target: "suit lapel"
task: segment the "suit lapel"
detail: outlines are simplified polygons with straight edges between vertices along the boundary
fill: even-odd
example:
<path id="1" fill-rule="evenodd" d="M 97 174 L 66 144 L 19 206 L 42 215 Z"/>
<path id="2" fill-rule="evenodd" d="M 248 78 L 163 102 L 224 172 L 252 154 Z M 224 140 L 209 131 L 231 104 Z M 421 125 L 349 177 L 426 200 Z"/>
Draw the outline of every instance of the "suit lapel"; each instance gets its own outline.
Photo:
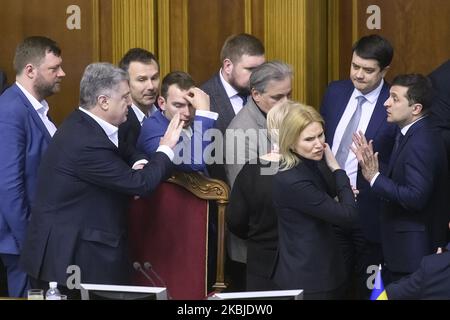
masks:
<path id="1" fill-rule="evenodd" d="M 327 139 L 331 148 L 334 139 L 334 135 L 339 122 L 342 117 L 347 105 L 350 98 L 353 92 L 354 88 L 353 84 L 349 81 L 350 86 L 347 86 L 341 95 L 338 95 L 337 100 L 332 108 L 334 109 L 332 114 L 336 116 L 332 117 L 330 122 L 327 126 L 328 128 L 327 135 Z"/>
<path id="2" fill-rule="evenodd" d="M 221 82 L 219 74 L 216 74 L 215 81 L 214 92 L 212 96 L 216 103 L 218 113 L 220 114 L 223 119 L 228 123 L 235 117 L 234 110 L 225 90 Z M 216 110 L 211 110 L 214 111 Z"/>
<path id="3" fill-rule="evenodd" d="M 14 84 L 14 88 L 16 91 L 20 96 L 26 108 L 28 108 L 29 113 L 34 122 L 39 129 L 40 129 L 46 140 L 48 143 L 51 139 L 51 136 L 44 124 L 42 120 L 35 109 L 32 105 L 31 103 L 17 85 Z"/>
<path id="4" fill-rule="evenodd" d="M 94 135 L 96 137 L 102 137 L 105 143 L 115 150 L 118 153 L 119 149 L 109 138 L 101 126 L 89 115 L 82 111 L 78 109 L 74 111 L 78 114 L 79 117 L 85 121 L 86 125 L 90 126 L 95 132 Z M 120 139 L 119 141 L 119 146 L 120 144 Z"/>
<path id="5" fill-rule="evenodd" d="M 385 123 L 387 118 L 386 111 L 384 104 L 389 94 L 389 87 L 385 81 L 380 93 L 373 113 L 365 133 L 366 139 L 372 139 L 375 137 L 376 133 L 383 123 Z"/>
<path id="6" fill-rule="evenodd" d="M 425 123 L 426 119 L 421 119 L 421 120 L 417 122 L 409 128 L 409 129 L 399 145 L 395 153 L 392 154 L 391 157 L 389 164 L 389 169 L 388 167 L 387 175 L 390 176 L 395 165 L 406 144 L 407 144 L 409 139 L 413 136 L 415 131 L 419 130 Z"/>
<path id="7" fill-rule="evenodd" d="M 263 138 L 264 136 L 269 148 L 268 151 L 270 151 L 270 145 L 271 143 L 267 133 L 267 124 L 266 119 L 262 113 L 262 112 L 255 103 L 252 98 L 247 104 L 246 108 L 251 108 L 248 110 L 252 113 L 253 117 L 256 121 L 256 123 L 258 127 L 258 140 L 260 134 L 262 134 Z M 263 131 L 259 130 L 263 128 Z"/>

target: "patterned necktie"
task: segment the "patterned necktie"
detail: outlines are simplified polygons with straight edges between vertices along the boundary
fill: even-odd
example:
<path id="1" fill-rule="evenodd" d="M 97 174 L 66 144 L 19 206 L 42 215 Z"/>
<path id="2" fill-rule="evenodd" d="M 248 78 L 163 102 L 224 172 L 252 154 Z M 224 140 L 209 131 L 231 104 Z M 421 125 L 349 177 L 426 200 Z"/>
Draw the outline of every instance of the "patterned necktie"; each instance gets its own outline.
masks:
<path id="1" fill-rule="evenodd" d="M 345 168 L 345 164 L 349 153 L 352 142 L 352 138 L 358 127 L 361 118 L 362 112 L 362 105 L 368 100 L 363 96 L 358 96 L 357 99 L 358 101 L 356 109 L 349 122 L 345 130 L 340 143 L 338 150 L 336 154 L 336 159 L 341 167 L 341 168 Z"/>

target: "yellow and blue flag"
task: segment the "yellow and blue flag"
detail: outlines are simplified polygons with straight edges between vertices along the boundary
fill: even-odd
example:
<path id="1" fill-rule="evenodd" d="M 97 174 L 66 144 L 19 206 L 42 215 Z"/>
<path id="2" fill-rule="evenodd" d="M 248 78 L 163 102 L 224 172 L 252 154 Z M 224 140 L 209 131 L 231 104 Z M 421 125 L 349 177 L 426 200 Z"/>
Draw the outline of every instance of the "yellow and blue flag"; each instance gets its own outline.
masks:
<path id="1" fill-rule="evenodd" d="M 378 270 L 375 279 L 374 287 L 371 294 L 370 300 L 388 300 L 388 299 L 384 286 L 381 275 L 381 265 Z"/>

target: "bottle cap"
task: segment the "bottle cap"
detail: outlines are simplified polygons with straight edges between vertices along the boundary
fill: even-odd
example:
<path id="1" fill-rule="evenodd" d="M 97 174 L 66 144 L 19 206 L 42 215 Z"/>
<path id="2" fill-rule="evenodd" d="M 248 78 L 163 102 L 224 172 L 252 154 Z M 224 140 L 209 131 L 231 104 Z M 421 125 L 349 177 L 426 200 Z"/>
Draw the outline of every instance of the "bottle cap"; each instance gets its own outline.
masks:
<path id="1" fill-rule="evenodd" d="M 49 287 L 52 288 L 56 288 L 57 286 L 57 282 L 49 282 Z"/>

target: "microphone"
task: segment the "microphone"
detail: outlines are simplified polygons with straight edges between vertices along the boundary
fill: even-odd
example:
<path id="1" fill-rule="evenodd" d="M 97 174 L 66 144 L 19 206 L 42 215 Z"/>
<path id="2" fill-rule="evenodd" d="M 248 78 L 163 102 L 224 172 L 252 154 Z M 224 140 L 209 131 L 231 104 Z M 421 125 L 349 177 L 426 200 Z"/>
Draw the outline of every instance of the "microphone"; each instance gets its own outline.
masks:
<path id="1" fill-rule="evenodd" d="M 169 290 L 167 285 L 165 282 L 159 275 L 152 267 L 151 263 L 147 261 L 148 262 L 144 262 L 144 267 L 147 271 L 152 273 L 158 280 L 163 286 L 164 287 L 166 288 L 167 292 L 168 299 L 170 300 L 172 299 L 169 293 Z"/>
<path id="2" fill-rule="evenodd" d="M 148 262 L 144 262 L 144 267 L 147 271 L 152 273 L 164 287 L 168 287 L 167 286 L 165 282 L 156 272 L 152 267 L 152 265 Z"/>
<path id="3" fill-rule="evenodd" d="M 144 276 L 150 283 L 153 287 L 156 287 L 155 283 L 152 279 L 143 269 L 140 263 L 136 261 L 136 262 L 133 263 L 133 268 L 137 271 L 141 272 Z"/>

